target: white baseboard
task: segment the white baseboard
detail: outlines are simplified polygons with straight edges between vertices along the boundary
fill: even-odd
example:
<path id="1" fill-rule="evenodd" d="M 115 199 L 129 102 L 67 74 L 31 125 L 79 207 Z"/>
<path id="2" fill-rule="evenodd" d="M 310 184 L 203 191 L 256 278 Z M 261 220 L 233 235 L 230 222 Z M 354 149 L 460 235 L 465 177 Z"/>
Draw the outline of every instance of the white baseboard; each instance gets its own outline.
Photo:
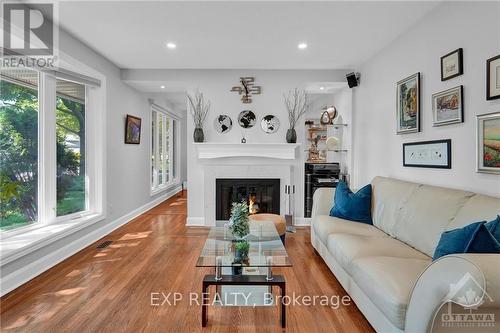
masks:
<path id="1" fill-rule="evenodd" d="M 201 226 L 205 226 L 205 219 L 202 217 L 188 217 L 186 220 L 186 226 L 190 227 L 194 227 L 197 226 L 197 227 Z"/>
<path id="2" fill-rule="evenodd" d="M 88 234 L 84 235 L 75 242 L 70 243 L 31 263 L 21 268 L 6 276 L 1 276 L 1 283 L 0 297 L 6 294 L 71 256 L 85 248 L 91 244 L 104 237 L 116 229 L 124 225 L 140 215 L 181 191 L 181 187 L 179 186 L 163 194 L 154 200 L 113 221 L 108 223 L 104 226 Z"/>
<path id="3" fill-rule="evenodd" d="M 294 220 L 294 226 L 299 227 L 306 226 L 310 226 L 311 222 L 311 218 L 297 217 Z"/>

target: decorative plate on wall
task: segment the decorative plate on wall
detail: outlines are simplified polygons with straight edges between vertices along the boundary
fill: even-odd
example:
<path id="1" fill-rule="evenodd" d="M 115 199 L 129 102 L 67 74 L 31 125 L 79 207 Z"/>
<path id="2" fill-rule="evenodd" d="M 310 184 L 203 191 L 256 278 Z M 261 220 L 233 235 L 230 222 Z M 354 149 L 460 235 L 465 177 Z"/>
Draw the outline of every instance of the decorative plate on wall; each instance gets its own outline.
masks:
<path id="1" fill-rule="evenodd" d="M 270 134 L 274 133 L 278 130 L 280 126 L 280 122 L 279 120 L 276 116 L 272 115 L 267 115 L 262 118 L 261 122 L 261 126 L 262 130 L 268 134 Z"/>
<path id="2" fill-rule="evenodd" d="M 232 126 L 232 122 L 231 118 L 227 115 L 218 115 L 214 120 L 214 127 L 218 133 L 224 134 L 229 132 L 231 130 Z"/>
<path id="3" fill-rule="evenodd" d="M 244 110 L 243 112 L 242 110 L 238 116 L 238 121 L 239 125 L 243 128 L 250 128 L 254 126 L 256 122 L 256 117 L 254 113 L 250 110 Z"/>

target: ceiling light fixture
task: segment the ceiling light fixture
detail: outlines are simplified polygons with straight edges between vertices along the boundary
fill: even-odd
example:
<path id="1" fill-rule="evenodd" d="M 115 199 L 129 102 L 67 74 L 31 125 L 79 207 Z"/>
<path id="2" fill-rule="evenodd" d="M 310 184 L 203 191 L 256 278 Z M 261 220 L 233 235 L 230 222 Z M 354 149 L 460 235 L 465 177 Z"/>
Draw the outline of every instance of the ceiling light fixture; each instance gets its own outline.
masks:
<path id="1" fill-rule="evenodd" d="M 320 90 L 324 90 L 326 88 L 322 86 L 319 87 Z"/>
<path id="2" fill-rule="evenodd" d="M 171 42 L 167 43 L 166 46 L 170 49 L 174 49 L 176 48 L 176 44 Z"/>
<path id="3" fill-rule="evenodd" d="M 165 89 L 165 86 L 163 85 L 159 87 L 162 89 Z"/>
<path id="4" fill-rule="evenodd" d="M 305 43 L 299 43 L 298 46 L 299 49 L 306 49 L 307 48 L 307 44 Z"/>

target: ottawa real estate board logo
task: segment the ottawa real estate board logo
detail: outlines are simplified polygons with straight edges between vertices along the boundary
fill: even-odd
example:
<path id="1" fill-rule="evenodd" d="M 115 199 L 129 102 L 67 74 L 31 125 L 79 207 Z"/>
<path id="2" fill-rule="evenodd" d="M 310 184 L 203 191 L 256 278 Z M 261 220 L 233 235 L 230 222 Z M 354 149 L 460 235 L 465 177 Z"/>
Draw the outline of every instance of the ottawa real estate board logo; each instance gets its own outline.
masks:
<path id="1" fill-rule="evenodd" d="M 54 63 L 57 58 L 56 50 L 58 31 L 54 22 L 56 17 L 55 4 L 46 2 L 21 2 L 3 2 L 1 7 L 2 13 L 2 27 L 3 31 L 2 36 L 2 67 L 53 67 Z"/>

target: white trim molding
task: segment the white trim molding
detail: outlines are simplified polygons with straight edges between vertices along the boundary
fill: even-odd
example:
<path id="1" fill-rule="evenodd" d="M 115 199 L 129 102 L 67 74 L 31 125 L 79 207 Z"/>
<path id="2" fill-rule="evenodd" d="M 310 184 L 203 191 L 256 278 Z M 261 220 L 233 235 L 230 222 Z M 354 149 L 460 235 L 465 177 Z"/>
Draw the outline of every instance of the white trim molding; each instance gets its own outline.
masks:
<path id="1" fill-rule="evenodd" d="M 197 149 L 197 157 L 200 159 L 210 159 L 234 157 L 255 157 L 290 160 L 295 160 L 297 148 L 301 144 L 275 143 L 195 143 L 194 144 Z"/>

